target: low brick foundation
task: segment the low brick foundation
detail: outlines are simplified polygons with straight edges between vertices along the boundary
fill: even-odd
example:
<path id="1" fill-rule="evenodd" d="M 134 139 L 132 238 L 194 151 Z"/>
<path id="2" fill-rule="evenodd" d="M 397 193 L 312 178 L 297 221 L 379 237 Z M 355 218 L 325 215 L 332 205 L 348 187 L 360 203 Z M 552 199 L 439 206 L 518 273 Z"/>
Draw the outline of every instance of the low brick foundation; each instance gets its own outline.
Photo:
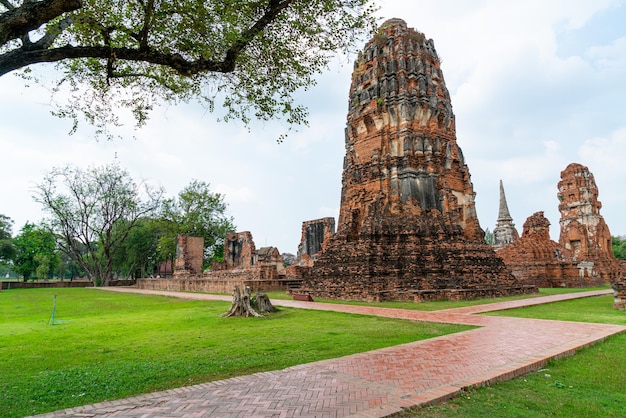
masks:
<path id="1" fill-rule="evenodd" d="M 363 299 L 358 298 L 356 294 L 346 295 L 341 295 L 340 293 L 324 291 L 320 289 L 314 290 L 307 290 L 306 293 L 316 298 L 322 298 L 346 300 L 363 300 L 369 302 L 395 301 L 414 302 L 422 302 L 446 300 L 464 300 L 482 298 L 491 298 L 516 295 L 537 294 L 539 289 L 535 286 L 529 285 L 522 285 L 521 286 L 492 288 L 456 289 L 409 290 L 383 291 L 372 293 L 367 298 Z M 304 293 L 300 289 L 298 293 Z"/>
<path id="2" fill-rule="evenodd" d="M 93 283 L 91 281 L 83 280 L 75 280 L 71 281 L 61 281 L 39 282 L 0 282 L 0 286 L 2 290 L 13 289 L 47 288 L 66 288 L 89 287 L 93 287 Z M 109 283 L 109 286 L 131 286 L 135 284 L 135 280 L 114 280 Z"/>
<path id="3" fill-rule="evenodd" d="M 194 277 L 189 277 L 185 278 L 161 279 L 138 279 L 136 287 L 140 289 L 157 290 L 199 292 L 231 294 L 235 285 L 249 286 L 253 292 L 262 291 L 286 291 L 293 286 L 293 280 L 250 280 L 238 278 L 226 279 L 206 279 Z"/>

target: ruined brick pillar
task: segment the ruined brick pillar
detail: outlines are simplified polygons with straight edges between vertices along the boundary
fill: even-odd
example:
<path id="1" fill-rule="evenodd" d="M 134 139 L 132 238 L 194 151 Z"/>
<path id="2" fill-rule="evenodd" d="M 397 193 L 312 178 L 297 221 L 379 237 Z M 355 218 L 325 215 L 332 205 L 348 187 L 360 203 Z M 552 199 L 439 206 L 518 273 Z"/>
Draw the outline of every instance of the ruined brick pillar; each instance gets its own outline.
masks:
<path id="1" fill-rule="evenodd" d="M 450 297 L 450 290 L 459 291 L 452 297 L 472 297 L 494 293 L 505 294 L 517 292 L 519 284 L 491 247 L 487 245 L 475 211 L 474 194 L 469 171 L 456 139 L 454 114 L 433 41 L 406 25 L 402 19 L 391 19 L 383 24 L 377 34 L 368 42 L 355 63 L 349 97 L 350 102 L 345 135 L 345 155 L 342 179 L 341 205 L 337 231 L 312 267 L 311 276 L 305 279 L 301 290 L 317 296 L 347 299 L 381 300 L 388 299 L 415 300 Z"/>
<path id="2" fill-rule="evenodd" d="M 195 275 L 202 274 L 202 270 L 204 250 L 204 238 L 200 237 L 195 237 L 183 235 L 177 235 L 177 248 L 173 276 Z"/>
<path id="3" fill-rule="evenodd" d="M 619 263 L 613 254 L 611 234 L 608 227 L 600 213 L 602 205 L 598 198 L 598 189 L 593 175 L 586 166 L 572 162 L 561 173 L 561 180 L 558 185 L 559 210 L 561 214 L 560 223 L 561 228 L 559 242 L 561 246 L 571 251 L 575 259 L 581 262 L 593 263 L 592 268 L 593 274 L 598 275 L 607 282 L 612 282 L 621 278 L 622 272 Z"/>
<path id="4" fill-rule="evenodd" d="M 311 265 L 325 246 L 329 240 L 335 233 L 335 219 L 331 217 L 324 218 L 303 222 L 302 227 L 301 241 L 298 247 L 298 263 L 301 265 Z"/>
<path id="5" fill-rule="evenodd" d="M 225 242 L 224 261 L 226 264 L 228 270 L 237 269 L 244 269 L 249 268 L 256 263 L 256 249 L 252 234 L 248 231 L 241 232 L 226 233 Z"/>

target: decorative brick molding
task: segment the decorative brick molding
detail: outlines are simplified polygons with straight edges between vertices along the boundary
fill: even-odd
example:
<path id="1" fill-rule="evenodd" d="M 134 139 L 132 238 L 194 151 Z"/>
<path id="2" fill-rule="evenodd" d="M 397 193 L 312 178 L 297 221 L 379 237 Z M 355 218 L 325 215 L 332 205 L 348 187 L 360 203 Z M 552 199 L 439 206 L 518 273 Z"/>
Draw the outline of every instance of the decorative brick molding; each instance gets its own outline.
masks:
<path id="1" fill-rule="evenodd" d="M 343 299 L 380 300 L 392 299 L 403 300 L 470 297 L 483 293 L 517 294 L 535 290 L 533 286 L 523 288 L 486 242 L 475 211 L 474 192 L 468 167 L 456 140 L 455 119 L 434 43 L 399 19 L 386 21 L 359 55 L 355 64 L 349 96 L 349 110 L 346 130 L 340 213 L 336 233 L 317 256 L 310 271 L 303 271 L 304 281 L 299 293 Z"/>

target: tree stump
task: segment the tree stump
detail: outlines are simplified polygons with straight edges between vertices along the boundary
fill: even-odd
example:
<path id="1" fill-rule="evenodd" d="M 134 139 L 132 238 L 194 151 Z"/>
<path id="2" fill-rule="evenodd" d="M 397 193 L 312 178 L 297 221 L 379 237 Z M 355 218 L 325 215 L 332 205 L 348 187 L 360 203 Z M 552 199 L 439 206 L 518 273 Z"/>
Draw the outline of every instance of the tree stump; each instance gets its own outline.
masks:
<path id="1" fill-rule="evenodd" d="M 266 294 L 261 292 L 257 292 L 257 293 L 252 299 L 252 304 L 258 312 L 266 313 L 270 313 L 275 311 L 276 309 L 271 303 L 270 299 Z"/>
<path id="2" fill-rule="evenodd" d="M 257 317 L 261 317 L 263 316 L 253 308 L 251 304 L 251 290 L 249 286 L 245 286 L 243 290 L 239 286 L 235 286 L 233 292 L 233 301 L 231 307 L 228 312 L 221 315 L 223 317 L 242 316 L 247 317 L 252 316 Z"/>

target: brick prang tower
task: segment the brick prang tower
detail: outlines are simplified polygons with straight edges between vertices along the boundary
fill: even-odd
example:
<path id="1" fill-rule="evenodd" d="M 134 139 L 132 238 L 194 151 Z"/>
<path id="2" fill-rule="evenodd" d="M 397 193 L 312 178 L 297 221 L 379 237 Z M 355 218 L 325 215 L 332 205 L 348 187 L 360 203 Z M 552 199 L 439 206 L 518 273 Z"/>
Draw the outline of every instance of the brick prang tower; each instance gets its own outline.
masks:
<path id="1" fill-rule="evenodd" d="M 349 96 L 340 212 L 337 231 L 313 265 L 310 275 L 305 278 L 301 291 L 317 296 L 344 299 L 377 300 L 411 300 L 454 299 L 509 294 L 532 291 L 521 286 L 486 242 L 475 211 L 473 184 L 461 150 L 456 141 L 455 118 L 433 41 L 411 28 L 402 19 L 391 19 L 384 23 L 376 35 L 368 42 L 355 63 Z"/>

